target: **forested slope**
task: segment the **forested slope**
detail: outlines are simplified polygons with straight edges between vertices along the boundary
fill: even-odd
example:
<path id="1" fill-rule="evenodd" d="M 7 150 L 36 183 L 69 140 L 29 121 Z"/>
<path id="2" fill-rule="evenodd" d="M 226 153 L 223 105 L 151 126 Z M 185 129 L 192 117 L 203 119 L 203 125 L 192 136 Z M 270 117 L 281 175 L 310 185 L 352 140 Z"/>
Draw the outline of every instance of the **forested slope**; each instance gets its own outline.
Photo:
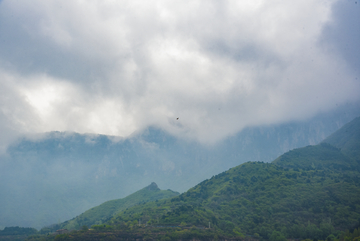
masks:
<path id="1" fill-rule="evenodd" d="M 68 220 L 91 208 L 107 201 L 125 197 L 154 181 L 161 187 L 182 192 L 186 191 L 203 180 L 240 164 L 250 161 L 270 162 L 283 153 L 291 149 L 319 142 L 360 113 L 359 105 L 346 108 L 340 108 L 332 113 L 323 114 L 305 121 L 284 123 L 267 126 L 256 126 L 245 128 L 240 132 L 210 147 L 197 142 L 178 138 L 163 130 L 152 127 L 125 138 L 93 134 L 84 134 L 64 132 L 54 132 L 22 137 L 7 148 L 6 153 L 0 154 L 0 191 L 7 194 L 0 199 L 0 229 L 13 226 L 33 227 L 39 229 L 44 226 Z"/>
<path id="2" fill-rule="evenodd" d="M 242 239 L 243 237 L 250 239 L 256 238 L 277 241 L 288 239 L 304 239 L 333 240 L 337 236 L 341 241 L 350 234 L 345 230 L 353 230 L 359 227 L 360 217 L 360 156 L 356 154 L 359 149 L 359 117 L 320 144 L 297 149 L 288 152 L 281 156 L 271 163 L 255 162 L 248 162 L 230 169 L 202 182 L 179 196 L 136 205 L 123 210 L 101 225 L 93 225 L 91 231 L 80 231 L 76 234 L 68 234 L 57 237 L 57 240 L 74 240 L 83 236 L 85 240 L 92 240 L 91 237 L 102 237 L 106 240 L 111 240 L 111 237 L 135 237 L 140 240 L 147 240 L 164 239 L 169 240 L 190 239 L 194 238 L 208 240 L 214 237 Z"/>
<path id="3" fill-rule="evenodd" d="M 360 125 L 360 117 L 357 117 L 356 119 L 347 124 L 337 131 L 324 140 L 323 143 L 328 143 L 338 148 L 344 153 L 355 160 L 358 161 L 360 160 Z"/>
<path id="4" fill-rule="evenodd" d="M 100 224 L 109 220 L 115 215 L 123 210 L 124 210 L 137 204 L 143 204 L 147 202 L 159 200 L 173 197 L 178 195 L 180 193 L 169 190 L 160 190 L 157 185 L 157 184 L 153 182 L 148 186 L 126 197 L 121 199 L 111 200 L 104 203 L 89 210 L 74 218 L 59 225 L 56 225 L 51 228 L 52 230 L 61 229 L 67 229 L 69 230 L 78 229 L 85 225 L 89 227 L 95 224 Z"/>
<path id="5" fill-rule="evenodd" d="M 149 203 L 131 208 L 121 213 L 107 223 L 111 225 L 123 225 L 132 221 L 140 219 L 150 225 L 183 224 L 208 226 L 209 224 L 227 234 L 241 233 L 269 238 L 274 230 L 278 231 L 289 238 L 312 238 L 323 239 L 333 233 L 352 228 L 359 224 L 360 214 L 360 193 L 359 156 L 348 153 L 356 153 L 355 149 L 359 149 L 360 145 L 352 145 L 345 151 L 331 145 L 326 142 L 318 145 L 305 147 L 288 152 L 278 158 L 272 163 L 249 162 L 238 166 L 204 181 L 188 191 L 174 198 L 153 203 Z M 354 132 L 358 133 L 360 129 L 354 128 L 348 129 L 348 126 L 358 126 L 359 117 L 337 133 L 348 132 L 354 133 L 350 136 L 357 136 Z M 344 138 L 340 143 L 348 143 Z M 352 143 L 358 143 L 356 137 Z"/>

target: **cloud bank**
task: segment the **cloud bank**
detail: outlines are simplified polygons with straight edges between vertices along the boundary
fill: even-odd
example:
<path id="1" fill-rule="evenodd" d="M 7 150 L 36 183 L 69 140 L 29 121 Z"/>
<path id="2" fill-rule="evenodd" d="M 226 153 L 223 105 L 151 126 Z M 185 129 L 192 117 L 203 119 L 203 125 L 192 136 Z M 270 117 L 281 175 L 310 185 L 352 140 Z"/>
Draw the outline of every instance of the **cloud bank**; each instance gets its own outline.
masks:
<path id="1" fill-rule="evenodd" d="M 344 103 L 358 101 L 360 96 L 360 55 L 358 45 L 360 41 L 360 5 L 352 1 L 279 0 L 219 1 L 200 0 L 192 1 L 158 0 L 106 1 L 2 0 L 0 4 L 0 130 L 5 134 L 0 144 L 4 145 L 16 134 L 51 131 L 70 131 L 126 136 L 150 126 L 158 127 L 180 137 L 197 140 L 203 143 L 213 143 L 235 133 L 248 126 L 279 123 L 309 118 L 320 112 L 326 112 Z M 354 51 L 348 49 L 356 47 Z"/>

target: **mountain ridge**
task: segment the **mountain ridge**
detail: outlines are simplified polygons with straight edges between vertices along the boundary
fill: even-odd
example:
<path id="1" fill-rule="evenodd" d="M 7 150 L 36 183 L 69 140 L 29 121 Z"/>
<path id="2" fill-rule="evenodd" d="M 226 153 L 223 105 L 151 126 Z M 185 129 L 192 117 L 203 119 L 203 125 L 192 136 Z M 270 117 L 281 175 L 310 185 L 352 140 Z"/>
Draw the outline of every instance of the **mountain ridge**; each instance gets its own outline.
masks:
<path id="1" fill-rule="evenodd" d="M 309 146 L 290 151 L 279 157 L 272 163 L 248 162 L 230 169 L 200 183 L 179 196 L 164 200 L 159 203 L 148 203 L 130 208 L 120 213 L 106 224 L 111 225 L 121 225 L 129 228 L 132 221 L 140 219 L 150 225 L 171 225 L 183 223 L 190 225 L 201 225 L 205 227 L 210 223 L 219 234 L 231 236 L 244 234 L 259 236 L 268 240 L 275 230 L 286 238 L 314 238 L 324 240 L 330 235 L 340 235 L 341 231 L 356 227 L 360 224 L 360 163 L 353 160 L 357 158 L 346 156 L 349 151 L 345 152 L 325 142 L 314 146 Z M 356 118 L 337 132 L 342 133 L 350 126 L 357 126 L 360 122 L 360 118 Z M 353 133 L 359 134 L 360 129 L 350 129 Z M 360 145 L 351 145 L 351 148 L 360 148 Z"/>
<path id="2" fill-rule="evenodd" d="M 108 200 L 122 198 L 147 185 L 153 181 L 166 189 L 171 189 L 183 192 L 210 176 L 214 175 L 245 162 L 252 161 L 271 161 L 287 150 L 321 141 L 327 133 L 337 129 L 344 121 L 345 114 L 340 117 L 323 117 L 306 122 L 300 122 L 258 127 L 250 127 L 212 147 L 205 147 L 195 142 L 189 142 L 178 139 L 159 129 L 150 128 L 129 138 L 108 137 L 103 135 L 83 135 L 75 133 L 52 133 L 52 137 L 46 138 L 24 139 L 9 147 L 7 154 L 0 156 L 0 190 L 7 195 L 0 199 L 0 228 L 7 226 L 20 226 L 40 228 L 47 225 L 71 219 L 87 210 Z"/>
<path id="3" fill-rule="evenodd" d="M 360 160 L 359 158 L 360 154 L 360 148 L 358 148 L 360 145 L 360 117 L 357 117 L 352 121 L 343 126 L 342 128 L 335 132 L 324 140 L 323 139 L 322 143 L 328 143 L 338 148 L 343 152 L 344 152 L 349 156 L 358 160 Z"/>
<path id="4" fill-rule="evenodd" d="M 66 229 L 70 230 L 77 229 L 81 228 L 83 226 L 87 226 L 89 227 L 96 224 L 101 224 L 105 222 L 121 211 L 138 204 L 168 198 L 179 195 L 180 193 L 169 190 L 160 190 L 155 182 L 152 182 L 151 184 L 136 192 L 124 198 L 120 199 L 110 200 L 103 203 L 86 211 L 78 216 L 70 220 L 65 222 L 54 226 L 50 229 Z"/>

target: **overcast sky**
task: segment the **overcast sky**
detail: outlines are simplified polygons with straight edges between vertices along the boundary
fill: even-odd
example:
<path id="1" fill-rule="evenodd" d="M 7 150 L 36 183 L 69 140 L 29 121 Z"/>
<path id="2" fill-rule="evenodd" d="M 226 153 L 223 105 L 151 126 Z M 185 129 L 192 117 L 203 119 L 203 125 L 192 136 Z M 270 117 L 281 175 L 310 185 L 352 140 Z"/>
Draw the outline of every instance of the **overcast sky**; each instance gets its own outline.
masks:
<path id="1" fill-rule="evenodd" d="M 309 118 L 320 112 L 326 112 L 344 103 L 360 101 L 360 2 L 347 0 L 177 0 L 74 0 L 70 1 L 40 0 L 1 0 L 0 6 L 0 145 L 4 146 L 18 134 L 53 131 L 69 131 L 127 136 L 149 126 L 159 127 L 177 136 L 212 143 L 235 133 L 247 126 L 278 123 Z"/>

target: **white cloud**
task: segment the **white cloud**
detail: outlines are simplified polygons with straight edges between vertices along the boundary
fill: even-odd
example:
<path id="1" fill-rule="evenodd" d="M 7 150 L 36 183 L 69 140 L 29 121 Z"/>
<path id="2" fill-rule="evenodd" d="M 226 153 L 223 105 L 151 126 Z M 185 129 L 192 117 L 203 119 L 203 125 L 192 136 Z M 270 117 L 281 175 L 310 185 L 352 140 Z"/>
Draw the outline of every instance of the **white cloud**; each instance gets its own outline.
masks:
<path id="1" fill-rule="evenodd" d="M 275 123 L 298 119 L 306 119 L 321 111 L 327 111 L 347 101 L 357 101 L 360 88 L 355 72 L 337 55 L 319 43 L 325 26 L 332 20 L 332 7 L 337 1 L 296 0 L 291 2 L 282 0 L 274 1 L 174 1 L 52 1 L 46 0 L 22 1 L 4 0 L 0 5 L 0 18 L 7 20 L 0 27 L 2 32 L 7 34 L 0 43 L 2 76 L 0 82 L 14 92 L 9 102 L 2 100 L 1 105 L 3 117 L 2 126 L 11 125 L 14 130 L 21 126 L 19 132 L 34 131 L 68 130 L 126 136 L 149 125 L 154 125 L 180 136 L 199 140 L 205 143 L 213 142 L 239 131 L 245 126 Z M 20 103 L 16 106 L 27 111 L 4 111 L 13 107 L 15 100 Z M 17 55 L 10 52 L 18 49 L 22 54 Z M 13 38 L 16 44 L 10 44 Z"/>

